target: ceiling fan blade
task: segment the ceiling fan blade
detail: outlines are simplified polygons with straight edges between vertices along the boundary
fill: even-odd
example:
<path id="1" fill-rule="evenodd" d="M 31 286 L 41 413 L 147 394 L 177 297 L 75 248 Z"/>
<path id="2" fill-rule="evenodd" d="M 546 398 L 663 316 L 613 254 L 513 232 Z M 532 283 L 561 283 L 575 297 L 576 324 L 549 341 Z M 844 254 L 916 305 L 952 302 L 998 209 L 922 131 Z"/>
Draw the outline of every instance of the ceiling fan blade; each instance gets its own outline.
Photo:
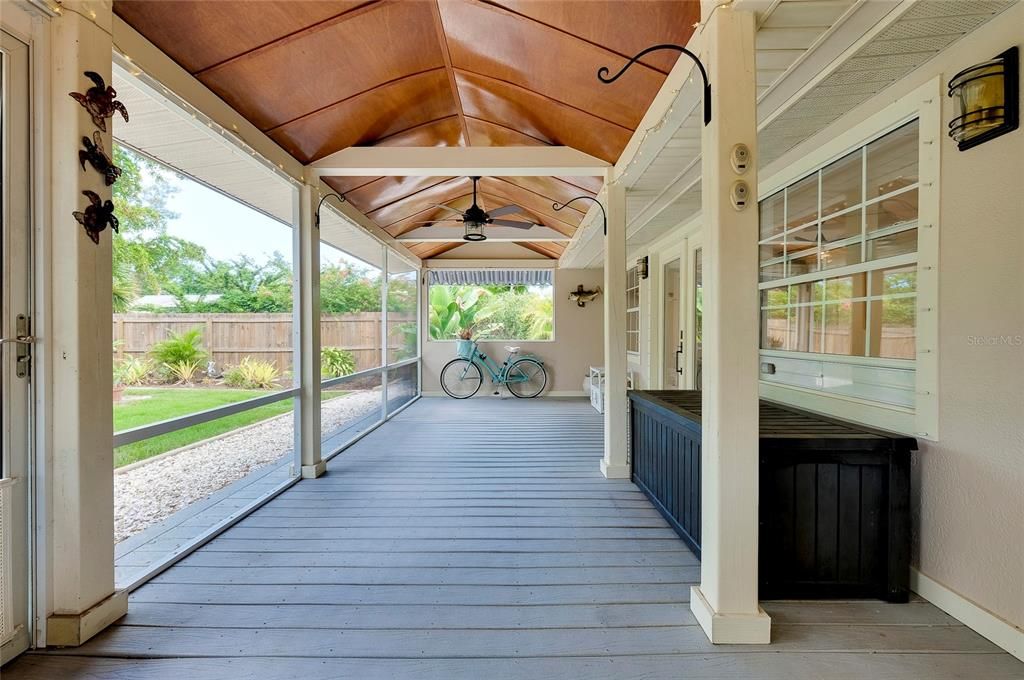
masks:
<path id="1" fill-rule="evenodd" d="M 426 225 L 442 223 L 460 223 L 464 220 L 457 218 L 441 218 L 434 220 L 422 221 L 410 223 L 410 224 L 421 225 Z M 446 224 L 443 226 L 453 226 L 455 225 Z"/>
<path id="2" fill-rule="evenodd" d="M 461 216 L 463 212 L 452 207 L 440 204 L 435 204 L 431 207 L 439 208 Z"/>
<path id="3" fill-rule="evenodd" d="M 523 208 L 514 204 L 510 204 L 495 209 L 488 213 L 490 217 L 499 217 L 505 215 L 518 213 L 527 214 Z"/>
<path id="4" fill-rule="evenodd" d="M 501 226 L 524 229 L 530 229 L 537 225 L 533 223 L 520 221 L 496 219 L 498 220 L 493 220 L 489 223 L 497 226 Z"/>

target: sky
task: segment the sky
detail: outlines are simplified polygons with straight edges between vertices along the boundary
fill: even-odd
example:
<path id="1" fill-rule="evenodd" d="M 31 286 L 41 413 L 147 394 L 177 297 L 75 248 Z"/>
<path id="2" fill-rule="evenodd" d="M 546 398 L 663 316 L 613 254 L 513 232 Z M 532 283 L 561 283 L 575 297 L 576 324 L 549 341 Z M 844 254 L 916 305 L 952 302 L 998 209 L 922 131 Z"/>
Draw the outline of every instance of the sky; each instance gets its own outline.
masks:
<path id="1" fill-rule="evenodd" d="M 175 190 L 167 200 L 167 208 L 179 215 L 168 223 L 168 233 L 203 246 L 212 258 L 231 261 L 244 255 L 260 263 L 268 261 L 276 250 L 291 261 L 292 232 L 290 228 L 239 202 L 190 179 L 168 174 L 168 181 Z M 323 243 L 321 250 L 321 263 L 366 265 Z"/>

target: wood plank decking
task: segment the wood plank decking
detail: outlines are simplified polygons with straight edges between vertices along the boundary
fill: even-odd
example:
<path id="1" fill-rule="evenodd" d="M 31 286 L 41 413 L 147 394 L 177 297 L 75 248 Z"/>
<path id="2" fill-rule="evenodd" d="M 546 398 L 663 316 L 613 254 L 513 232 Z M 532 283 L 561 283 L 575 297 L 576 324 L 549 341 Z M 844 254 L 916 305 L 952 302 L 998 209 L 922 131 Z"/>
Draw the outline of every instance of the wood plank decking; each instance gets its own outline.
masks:
<path id="1" fill-rule="evenodd" d="M 711 646 L 688 609 L 689 586 L 699 580 L 699 563 L 631 482 L 604 480 L 597 469 L 602 443 L 601 418 L 583 400 L 480 400 L 423 399 L 331 462 L 328 475 L 297 485 L 131 595 L 129 614 L 118 624 L 80 648 L 28 654 L 2 670 L 4 680 L 72 678 L 164 679 L 383 678 L 746 678 L 789 680 L 831 678 L 1024 678 L 1024 665 L 923 600 L 897 606 L 876 601 L 765 603 L 774 620 L 772 646 Z"/>

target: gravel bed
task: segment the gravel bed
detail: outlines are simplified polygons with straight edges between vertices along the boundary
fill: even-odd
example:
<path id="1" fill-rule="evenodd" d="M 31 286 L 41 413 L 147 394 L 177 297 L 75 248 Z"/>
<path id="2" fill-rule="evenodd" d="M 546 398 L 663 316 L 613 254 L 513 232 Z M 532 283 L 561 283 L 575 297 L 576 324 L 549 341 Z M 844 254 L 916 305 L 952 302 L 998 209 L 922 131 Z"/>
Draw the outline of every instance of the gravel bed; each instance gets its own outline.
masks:
<path id="1" fill-rule="evenodd" d="M 163 520 L 184 507 L 205 498 L 256 470 L 279 460 L 293 449 L 294 420 L 292 412 L 271 418 L 239 431 L 230 432 L 186 450 L 114 475 L 115 519 L 115 542 L 120 542 Z M 380 408 L 380 390 L 368 390 L 321 402 L 322 432 L 328 433 L 353 423 Z"/>

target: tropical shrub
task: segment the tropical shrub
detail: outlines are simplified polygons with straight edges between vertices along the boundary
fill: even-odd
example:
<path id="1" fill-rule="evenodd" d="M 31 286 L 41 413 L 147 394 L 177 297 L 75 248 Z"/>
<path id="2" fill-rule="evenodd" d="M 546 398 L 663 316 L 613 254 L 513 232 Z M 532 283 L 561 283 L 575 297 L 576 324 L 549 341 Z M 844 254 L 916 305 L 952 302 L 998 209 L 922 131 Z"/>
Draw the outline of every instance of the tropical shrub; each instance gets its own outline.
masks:
<path id="1" fill-rule="evenodd" d="M 477 286 L 454 286 L 434 285 L 429 288 L 430 318 L 430 335 L 432 339 L 443 340 L 455 339 L 460 331 L 471 330 L 478 334 L 485 332 L 487 327 L 484 323 L 488 320 L 490 313 L 486 308 L 491 292 L 485 288 Z"/>
<path id="2" fill-rule="evenodd" d="M 257 360 L 246 356 L 238 365 L 231 367 L 224 372 L 224 382 L 233 387 L 248 389 L 271 389 L 275 387 L 277 381 L 280 376 L 280 372 L 274 364 L 267 361 Z"/>
<path id="3" fill-rule="evenodd" d="M 180 384 L 192 384 L 199 371 L 199 363 L 195 362 L 183 360 L 164 364 L 165 373 L 169 379 Z"/>
<path id="4" fill-rule="evenodd" d="M 114 378 L 115 384 L 130 386 L 134 386 L 144 384 L 149 378 L 154 369 L 152 362 L 147 359 L 131 356 L 127 356 L 115 365 L 114 370 Z"/>
<path id="5" fill-rule="evenodd" d="M 355 372 L 355 361 L 351 352 L 337 347 L 322 347 L 320 363 L 322 377 L 327 378 L 341 377 Z"/>
<path id="6" fill-rule="evenodd" d="M 151 356 L 160 364 L 168 364 L 193 363 L 198 365 L 207 357 L 207 353 L 201 344 L 202 340 L 202 332 L 198 327 L 182 333 L 169 332 L 168 338 L 153 345 L 150 350 Z"/>

